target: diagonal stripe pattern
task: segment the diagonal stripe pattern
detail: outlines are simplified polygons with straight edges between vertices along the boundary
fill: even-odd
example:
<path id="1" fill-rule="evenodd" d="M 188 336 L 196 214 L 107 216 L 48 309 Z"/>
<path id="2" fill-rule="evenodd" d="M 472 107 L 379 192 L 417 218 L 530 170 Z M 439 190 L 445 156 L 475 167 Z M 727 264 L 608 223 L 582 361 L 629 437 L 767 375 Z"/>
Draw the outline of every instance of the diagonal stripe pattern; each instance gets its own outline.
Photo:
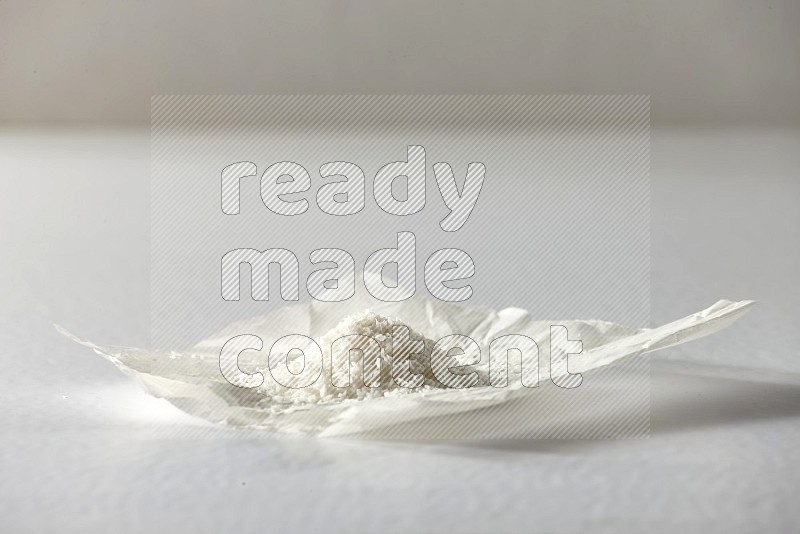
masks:
<path id="1" fill-rule="evenodd" d="M 414 265 L 397 265 L 398 286 L 366 286 L 356 278 L 355 291 L 383 302 L 405 296 L 409 288 L 427 292 L 424 262 L 439 250 L 461 251 L 473 261 L 472 270 L 461 266 L 460 275 L 471 273 L 469 301 L 497 307 L 519 306 L 544 319 L 597 318 L 640 327 L 649 325 L 650 100 L 644 95 L 157 95 L 151 100 L 151 311 L 153 346 L 182 349 L 235 321 L 279 307 L 289 300 L 312 298 L 304 283 L 315 270 L 314 251 L 341 247 L 355 260 L 355 271 L 375 270 L 381 263 L 368 261 L 381 250 L 414 247 Z M 649 421 L 649 365 L 646 359 L 630 359 L 568 391 L 543 382 L 534 393 L 497 413 L 463 413 L 432 424 L 388 425 L 381 437 L 413 439 L 528 438 L 591 439 L 647 436 Z M 477 199 L 470 215 L 452 210 L 461 197 Z M 406 203 L 394 193 L 394 176 L 404 176 Z M 277 262 L 255 269 L 272 248 Z M 436 258 L 464 258 L 455 251 Z M 232 252 L 229 266 L 221 258 Z"/>

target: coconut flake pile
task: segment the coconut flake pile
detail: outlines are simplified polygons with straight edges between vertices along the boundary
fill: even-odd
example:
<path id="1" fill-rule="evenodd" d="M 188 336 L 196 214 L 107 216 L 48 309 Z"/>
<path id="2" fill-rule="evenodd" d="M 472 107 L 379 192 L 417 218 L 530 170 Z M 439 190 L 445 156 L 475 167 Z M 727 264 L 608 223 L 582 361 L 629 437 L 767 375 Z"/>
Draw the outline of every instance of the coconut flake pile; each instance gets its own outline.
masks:
<path id="1" fill-rule="evenodd" d="M 321 404 L 353 399 L 359 400 L 445 388 L 431 372 L 430 359 L 436 343 L 410 328 L 398 319 L 390 318 L 367 310 L 347 317 L 334 328 L 316 340 L 323 353 L 321 373 L 318 359 L 305 357 L 297 350 L 286 356 L 286 362 L 261 371 L 265 379 L 259 389 L 267 398 L 270 404 Z M 395 343 L 393 339 L 393 329 L 395 325 L 408 327 L 411 343 Z M 359 338 L 344 340 L 346 348 L 354 348 L 348 360 L 347 350 L 340 349 L 332 356 L 332 344 L 341 338 L 355 335 L 367 336 L 372 339 Z M 320 375 L 313 384 L 302 387 L 308 377 Z M 400 370 L 407 371 L 396 373 L 397 381 L 391 374 L 396 361 Z M 407 384 L 413 379 L 416 387 L 403 387 L 399 382 Z M 421 340 L 425 350 L 418 352 Z"/>

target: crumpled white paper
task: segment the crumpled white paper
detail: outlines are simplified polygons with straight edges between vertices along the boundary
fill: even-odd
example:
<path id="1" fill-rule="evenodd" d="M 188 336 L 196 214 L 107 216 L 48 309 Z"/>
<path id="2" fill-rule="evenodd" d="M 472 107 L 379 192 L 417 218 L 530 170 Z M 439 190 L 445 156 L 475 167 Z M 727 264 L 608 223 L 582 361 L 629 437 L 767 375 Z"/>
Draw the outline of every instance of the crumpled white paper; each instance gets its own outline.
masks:
<path id="1" fill-rule="evenodd" d="M 381 304 L 356 298 L 335 305 L 315 301 L 286 307 L 263 316 L 236 323 L 184 353 L 150 351 L 142 349 L 97 345 L 55 326 L 64 335 L 104 356 L 126 373 L 135 377 L 149 394 L 165 399 L 183 411 L 211 422 L 264 428 L 282 432 L 324 436 L 369 432 L 379 428 L 422 419 L 460 413 L 501 404 L 536 390 L 523 387 L 519 380 L 513 380 L 514 371 L 510 360 L 508 386 L 503 388 L 487 386 L 464 389 L 446 389 L 360 400 L 352 399 L 330 404 L 272 406 L 255 390 L 238 388 L 227 382 L 220 371 L 219 350 L 229 338 L 244 333 L 258 335 L 263 341 L 266 352 L 278 338 L 288 334 L 301 334 L 316 339 L 332 328 L 346 315 L 369 308 L 377 313 L 398 318 L 430 339 L 436 340 L 451 334 L 467 335 L 479 343 L 481 354 L 487 354 L 489 343 L 501 335 L 522 334 L 534 339 L 540 347 L 549 347 L 550 325 L 565 325 L 571 340 L 582 340 L 583 353 L 570 357 L 570 373 L 586 373 L 621 360 L 703 337 L 729 326 L 753 305 L 754 301 L 720 301 L 705 310 L 654 329 L 637 329 L 597 320 L 536 320 L 524 309 L 508 308 L 497 311 L 477 306 L 454 305 L 423 296 L 417 296 L 402 302 Z M 239 356 L 242 370 L 255 369 L 253 350 Z M 549 377 L 548 358 L 540 358 L 540 379 Z M 266 357 L 265 353 L 254 353 L 259 357 Z"/>

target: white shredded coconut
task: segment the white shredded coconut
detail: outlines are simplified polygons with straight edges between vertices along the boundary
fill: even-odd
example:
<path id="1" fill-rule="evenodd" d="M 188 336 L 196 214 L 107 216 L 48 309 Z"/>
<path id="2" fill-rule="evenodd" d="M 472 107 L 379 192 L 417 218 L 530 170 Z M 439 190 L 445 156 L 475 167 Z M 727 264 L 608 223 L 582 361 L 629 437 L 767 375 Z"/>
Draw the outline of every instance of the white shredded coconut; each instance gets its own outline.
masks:
<path id="1" fill-rule="evenodd" d="M 270 403 L 287 404 L 320 404 L 352 399 L 358 400 L 444 388 L 431 372 L 430 359 L 435 342 L 415 331 L 398 319 L 394 319 L 369 311 L 350 315 L 316 341 L 323 353 L 322 372 L 320 372 L 318 359 L 305 358 L 297 351 L 293 351 L 286 358 L 286 362 L 261 371 L 265 379 L 259 390 L 267 396 Z M 403 338 L 393 340 L 393 329 L 395 325 L 408 327 L 411 343 L 400 343 Z M 423 377 L 418 387 L 402 387 L 403 380 L 414 380 L 416 375 Z M 316 375 L 321 375 L 313 384 L 300 388 L 303 382 Z M 402 372 L 395 372 L 397 380 L 392 377 L 392 370 L 395 363 Z M 425 345 L 422 353 L 414 353 L 420 346 L 419 340 Z M 340 348 L 332 356 L 332 346 Z M 353 335 L 369 337 L 346 338 Z M 347 357 L 350 348 L 355 349 Z"/>

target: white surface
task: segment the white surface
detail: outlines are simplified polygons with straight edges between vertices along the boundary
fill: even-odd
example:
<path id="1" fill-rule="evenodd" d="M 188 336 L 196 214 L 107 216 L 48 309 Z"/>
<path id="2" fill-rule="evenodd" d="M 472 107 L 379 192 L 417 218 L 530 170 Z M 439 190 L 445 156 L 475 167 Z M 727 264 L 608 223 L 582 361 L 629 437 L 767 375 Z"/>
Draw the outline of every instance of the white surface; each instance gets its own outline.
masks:
<path id="1" fill-rule="evenodd" d="M 725 132 L 655 132 L 653 138 L 653 325 L 680 317 L 722 298 L 761 300 L 759 308 L 728 330 L 707 339 L 659 353 L 652 361 L 652 426 L 650 439 L 625 441 L 535 441 L 455 443 L 377 443 L 275 439 L 262 434 L 209 427 L 144 394 L 108 363 L 58 335 L 50 324 L 56 322 L 97 341 L 136 346 L 147 344 L 148 132 L 5 131 L 0 139 L 3 186 L 1 219 L 4 254 L 2 286 L 3 405 L 0 409 L 0 531 L 124 532 L 145 531 L 325 531 L 572 532 L 581 531 L 790 532 L 800 527 L 795 501 L 800 482 L 800 377 L 797 274 L 800 270 L 798 226 L 800 135 L 795 131 Z M 738 366 L 760 370 L 745 377 Z M 705 231 L 687 239 L 698 226 Z"/>

